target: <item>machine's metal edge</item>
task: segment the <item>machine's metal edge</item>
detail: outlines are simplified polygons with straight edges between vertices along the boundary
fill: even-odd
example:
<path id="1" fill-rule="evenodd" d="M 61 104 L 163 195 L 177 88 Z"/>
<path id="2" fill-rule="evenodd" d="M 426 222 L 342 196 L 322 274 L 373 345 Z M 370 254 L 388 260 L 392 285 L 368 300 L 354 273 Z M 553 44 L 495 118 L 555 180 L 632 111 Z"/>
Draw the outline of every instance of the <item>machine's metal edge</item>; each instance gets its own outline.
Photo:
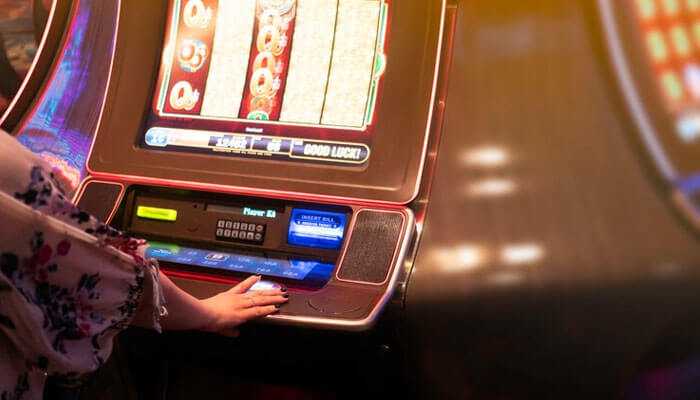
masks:
<path id="1" fill-rule="evenodd" d="M 428 116 L 426 129 L 424 137 L 423 146 L 419 169 L 417 174 L 413 192 L 409 200 L 405 204 L 411 203 L 418 197 L 426 162 L 428 146 L 430 141 L 430 136 L 436 104 L 438 86 L 441 69 L 443 46 L 445 31 L 445 26 L 447 14 L 447 0 L 442 0 L 439 34 L 436 56 L 436 62 L 434 71 L 432 93 L 431 91 L 430 108 Z"/>
<path id="2" fill-rule="evenodd" d="M 118 209 L 123 199 L 125 192 L 125 185 L 119 182 L 105 181 L 97 179 L 92 179 L 92 177 L 87 177 L 83 182 L 76 193 L 73 200 L 73 204 L 78 204 L 82 198 L 87 187 L 92 183 L 100 183 L 104 184 L 120 186 L 120 192 L 115 203 L 110 212 L 104 223 L 110 223 L 114 215 Z"/>
<path id="3" fill-rule="evenodd" d="M 362 319 L 353 320 L 315 317 L 308 317 L 276 315 L 265 317 L 270 322 L 283 322 L 306 326 L 311 326 L 319 328 L 339 329 L 355 331 L 363 331 L 369 329 L 376 323 L 380 313 L 392 297 L 397 285 L 402 265 L 415 230 L 415 218 L 413 213 L 409 208 L 404 209 L 405 223 L 405 228 L 400 247 L 393 261 L 391 277 L 388 286 L 382 296 L 368 316 Z"/>
<path id="4" fill-rule="evenodd" d="M 114 66 L 116 55 L 116 50 L 118 46 L 118 36 L 120 31 L 120 27 L 122 8 L 122 0 L 115 0 L 117 9 L 115 27 L 112 39 L 112 49 L 109 70 L 105 86 L 98 118 L 93 131 L 91 144 L 85 162 L 86 176 L 77 187 L 82 187 L 85 183 L 93 178 L 100 179 L 89 169 L 89 164 L 92 154 L 98 133 L 102 124 L 102 120 L 107 104 L 107 100 L 110 90 L 110 86 L 112 82 L 112 76 L 114 72 Z M 124 183 L 116 181 L 111 183 L 118 183 L 124 185 Z M 110 183 L 109 181 L 104 181 L 102 182 Z"/>

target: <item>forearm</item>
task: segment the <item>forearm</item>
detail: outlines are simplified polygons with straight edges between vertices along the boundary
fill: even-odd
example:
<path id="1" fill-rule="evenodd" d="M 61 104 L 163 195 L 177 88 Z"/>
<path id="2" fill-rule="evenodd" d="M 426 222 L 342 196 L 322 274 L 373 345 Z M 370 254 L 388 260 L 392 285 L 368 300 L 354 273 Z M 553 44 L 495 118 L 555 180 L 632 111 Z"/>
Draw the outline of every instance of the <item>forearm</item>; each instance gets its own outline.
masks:
<path id="1" fill-rule="evenodd" d="M 162 318 L 160 322 L 161 326 L 164 330 L 196 330 L 206 328 L 212 321 L 213 317 L 203 302 L 182 290 L 173 283 L 164 273 L 160 272 L 159 279 L 165 300 L 166 306 L 168 312 L 167 316 Z M 140 309 L 136 317 L 132 323 L 137 326 L 147 327 L 151 326 L 145 322 L 152 311 L 149 306 L 144 305 Z"/>
<path id="2" fill-rule="evenodd" d="M 282 305 L 287 302 L 289 296 L 284 289 L 250 291 L 256 283 L 260 282 L 261 276 L 251 276 L 228 290 L 206 299 L 199 300 L 179 288 L 163 273 L 159 273 L 160 286 L 165 300 L 168 315 L 160 319 L 161 328 L 168 330 L 201 330 L 235 337 L 238 333 L 237 327 L 248 321 L 276 313 Z M 132 321 L 133 325 L 149 328 L 154 324 L 148 324 L 148 313 L 153 311 L 154 305 L 143 300 L 137 313 L 137 317 Z"/>

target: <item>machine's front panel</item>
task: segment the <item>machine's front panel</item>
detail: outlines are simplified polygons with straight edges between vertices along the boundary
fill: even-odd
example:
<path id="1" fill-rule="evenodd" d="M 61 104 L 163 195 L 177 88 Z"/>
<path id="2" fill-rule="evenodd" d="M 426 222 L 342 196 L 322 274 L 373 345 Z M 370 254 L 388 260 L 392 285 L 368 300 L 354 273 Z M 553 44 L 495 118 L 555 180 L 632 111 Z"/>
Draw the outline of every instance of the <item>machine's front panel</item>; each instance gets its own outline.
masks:
<path id="1" fill-rule="evenodd" d="M 108 185 L 98 180 L 87 184 L 81 194 L 79 206 L 93 209 L 96 198 L 107 202 L 101 206 L 106 210 L 116 210 L 111 224 L 131 234 L 148 239 L 149 245 L 146 255 L 159 260 L 163 269 L 183 288 L 196 296 L 207 297 L 227 289 L 251 275 L 261 275 L 268 284 L 286 286 L 292 295 L 289 302 L 276 315 L 269 318 L 281 323 L 345 330 L 365 330 L 372 327 L 397 287 L 399 274 L 414 233 L 413 213 L 407 208 L 369 208 L 365 206 L 302 202 L 297 200 L 273 199 L 137 185 Z M 105 196 L 105 188 L 113 189 Z"/>
<path id="2" fill-rule="evenodd" d="M 188 192 L 184 195 L 177 192 L 155 190 L 151 188 L 133 188 L 126 197 L 123 228 L 136 235 L 153 239 L 149 255 L 161 260 L 220 275 L 239 276 L 243 274 L 260 274 L 306 286 L 320 287 L 327 283 L 342 247 L 352 214 L 351 208 L 289 202 Z M 231 248 L 239 249 L 239 253 L 231 253 Z M 195 244 L 187 246 L 180 246 L 184 243 Z"/>

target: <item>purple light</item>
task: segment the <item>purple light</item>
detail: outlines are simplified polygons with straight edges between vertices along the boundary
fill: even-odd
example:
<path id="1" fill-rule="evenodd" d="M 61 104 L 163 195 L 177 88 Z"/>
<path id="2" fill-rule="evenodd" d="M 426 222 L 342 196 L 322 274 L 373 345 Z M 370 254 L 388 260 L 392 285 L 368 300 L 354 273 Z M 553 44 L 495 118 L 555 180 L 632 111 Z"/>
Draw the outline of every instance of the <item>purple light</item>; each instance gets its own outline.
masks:
<path id="1" fill-rule="evenodd" d="M 64 40 L 63 52 L 58 54 L 55 66 L 43 92 L 34 107 L 28 114 L 17 136 L 19 141 L 30 149 L 64 171 L 75 185 L 74 191 L 87 174 L 86 164 L 102 104 L 102 99 L 106 86 L 114 43 L 114 34 L 116 18 L 112 18 L 114 27 L 104 26 L 104 15 L 111 15 L 106 12 L 108 7 L 117 10 L 120 2 L 104 2 L 97 0 L 79 0 L 74 4 L 73 15 Z M 105 46 L 105 41 L 100 42 L 98 35 L 109 35 L 107 55 L 100 58 L 96 58 L 104 52 L 98 46 Z"/>

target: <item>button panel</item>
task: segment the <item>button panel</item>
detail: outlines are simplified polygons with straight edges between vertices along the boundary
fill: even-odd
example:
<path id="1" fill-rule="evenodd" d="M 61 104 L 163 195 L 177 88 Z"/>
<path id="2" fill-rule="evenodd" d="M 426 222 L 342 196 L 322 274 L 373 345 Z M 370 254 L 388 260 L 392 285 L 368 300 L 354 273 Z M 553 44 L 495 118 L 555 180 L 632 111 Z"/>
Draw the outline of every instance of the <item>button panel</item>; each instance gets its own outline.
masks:
<path id="1" fill-rule="evenodd" d="M 255 244 L 261 244 L 264 242 L 266 229 L 266 224 L 258 224 L 250 222 L 235 221 L 229 220 L 218 220 L 215 232 L 217 240 L 234 241 Z"/>

